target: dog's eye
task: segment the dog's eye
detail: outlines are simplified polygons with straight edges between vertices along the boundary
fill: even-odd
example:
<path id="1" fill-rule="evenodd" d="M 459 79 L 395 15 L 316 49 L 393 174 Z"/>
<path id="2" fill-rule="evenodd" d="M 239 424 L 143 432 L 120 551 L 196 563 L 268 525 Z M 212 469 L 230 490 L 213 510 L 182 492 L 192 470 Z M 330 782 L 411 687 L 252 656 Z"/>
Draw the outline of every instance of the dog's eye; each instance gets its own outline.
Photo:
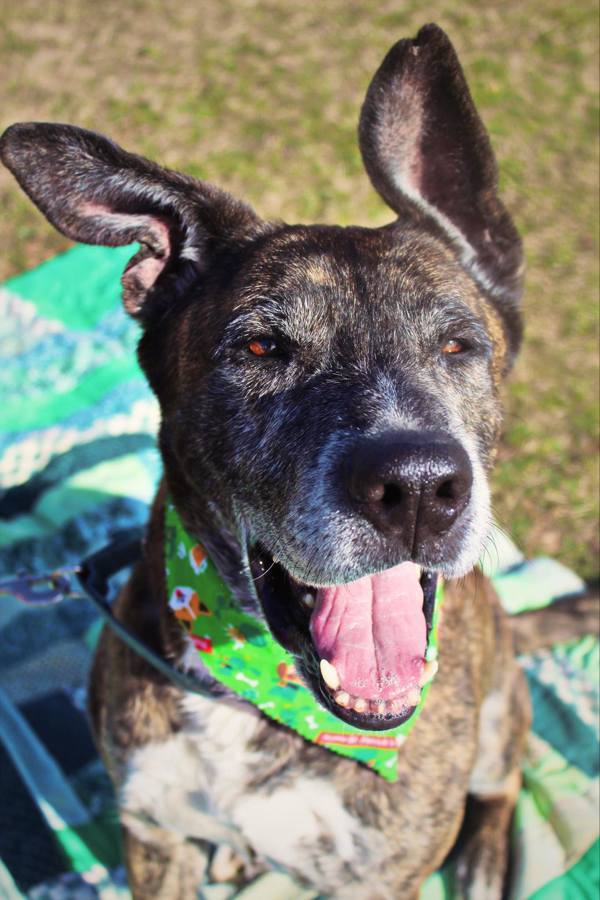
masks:
<path id="1" fill-rule="evenodd" d="M 442 353 L 447 354 L 455 354 L 463 352 L 467 349 L 466 345 L 464 342 L 457 339 L 449 339 L 443 344 L 442 349 Z"/>
<path id="2" fill-rule="evenodd" d="M 258 338 L 260 339 L 255 339 L 248 343 L 247 348 L 252 355 L 259 357 L 273 356 L 279 352 L 279 348 L 277 344 L 273 339 L 267 338 Z"/>

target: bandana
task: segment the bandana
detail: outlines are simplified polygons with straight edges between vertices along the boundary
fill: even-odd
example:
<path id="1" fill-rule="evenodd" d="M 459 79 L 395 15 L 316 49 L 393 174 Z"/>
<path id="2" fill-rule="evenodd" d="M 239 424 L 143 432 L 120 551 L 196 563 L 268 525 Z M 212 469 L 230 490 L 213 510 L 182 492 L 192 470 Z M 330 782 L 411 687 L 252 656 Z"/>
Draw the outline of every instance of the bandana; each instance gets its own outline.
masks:
<path id="1" fill-rule="evenodd" d="M 226 585 L 203 547 L 186 532 L 173 505 L 167 502 L 165 517 L 165 567 L 169 605 L 196 649 L 202 662 L 215 679 L 268 716 L 299 734 L 305 739 L 370 767 L 387 780 L 396 782 L 398 753 L 402 744 L 415 725 L 426 701 L 431 682 L 423 687 L 420 701 L 411 717 L 402 724 L 383 733 L 361 730 L 343 722 L 319 704 L 296 672 L 293 657 L 276 642 L 264 622 L 239 608 L 231 591 Z M 428 640 L 426 660 L 436 659 L 438 622 L 443 589 L 438 579 L 432 624 Z"/>

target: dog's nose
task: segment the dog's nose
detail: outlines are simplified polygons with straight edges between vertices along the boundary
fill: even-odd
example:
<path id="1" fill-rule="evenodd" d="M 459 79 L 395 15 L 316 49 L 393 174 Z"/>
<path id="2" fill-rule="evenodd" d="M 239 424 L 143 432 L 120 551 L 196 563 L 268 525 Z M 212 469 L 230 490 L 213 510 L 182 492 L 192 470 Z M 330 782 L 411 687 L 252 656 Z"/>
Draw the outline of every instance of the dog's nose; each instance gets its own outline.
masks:
<path id="1" fill-rule="evenodd" d="M 412 549 L 419 543 L 447 531 L 469 502 L 472 484 L 472 469 L 468 455 L 460 443 L 449 436 L 436 432 L 393 432 L 383 436 L 366 438 L 352 451 L 346 471 L 346 486 L 353 505 L 382 533 L 397 533 L 402 536 L 407 547 Z"/>

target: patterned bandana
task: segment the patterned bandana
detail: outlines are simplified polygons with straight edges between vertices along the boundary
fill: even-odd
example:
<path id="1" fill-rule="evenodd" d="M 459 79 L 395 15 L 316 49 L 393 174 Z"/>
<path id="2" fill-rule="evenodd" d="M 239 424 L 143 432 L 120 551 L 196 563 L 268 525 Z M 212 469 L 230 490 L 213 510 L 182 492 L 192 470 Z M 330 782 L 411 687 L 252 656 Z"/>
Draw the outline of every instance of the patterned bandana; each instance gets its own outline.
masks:
<path id="1" fill-rule="evenodd" d="M 361 730 L 344 723 L 320 705 L 296 673 L 293 657 L 276 642 L 263 622 L 240 609 L 203 547 L 187 534 L 173 505 L 167 502 L 165 517 L 165 565 L 169 605 L 196 648 L 203 663 L 215 679 L 273 719 L 293 730 L 306 739 L 344 756 L 349 756 L 372 768 L 388 781 L 397 781 L 398 750 L 416 723 L 426 700 L 431 682 L 422 689 L 421 699 L 413 715 L 403 724 L 384 733 Z M 426 654 L 427 661 L 437 658 L 437 632 L 442 593 L 441 579 L 438 581 L 432 624 Z"/>

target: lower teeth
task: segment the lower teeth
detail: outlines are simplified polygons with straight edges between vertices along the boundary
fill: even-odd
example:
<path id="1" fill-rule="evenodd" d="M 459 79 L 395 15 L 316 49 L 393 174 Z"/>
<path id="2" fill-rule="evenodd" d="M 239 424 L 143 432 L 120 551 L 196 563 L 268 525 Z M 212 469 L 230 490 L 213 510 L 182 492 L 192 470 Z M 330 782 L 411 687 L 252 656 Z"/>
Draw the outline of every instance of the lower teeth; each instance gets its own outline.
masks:
<path id="1" fill-rule="evenodd" d="M 336 703 L 346 709 L 350 704 L 352 699 L 348 693 L 344 691 L 339 691 L 334 695 L 334 699 Z"/>
<path id="2" fill-rule="evenodd" d="M 411 707 L 417 706 L 421 698 L 421 692 L 419 688 L 413 688 L 401 698 L 395 698 L 389 701 L 381 699 L 368 700 L 364 698 L 354 697 L 346 691 L 336 689 L 332 690 L 334 702 L 344 708 L 350 708 L 361 714 L 370 711 L 377 715 L 385 715 L 390 712 L 398 714 Z"/>

